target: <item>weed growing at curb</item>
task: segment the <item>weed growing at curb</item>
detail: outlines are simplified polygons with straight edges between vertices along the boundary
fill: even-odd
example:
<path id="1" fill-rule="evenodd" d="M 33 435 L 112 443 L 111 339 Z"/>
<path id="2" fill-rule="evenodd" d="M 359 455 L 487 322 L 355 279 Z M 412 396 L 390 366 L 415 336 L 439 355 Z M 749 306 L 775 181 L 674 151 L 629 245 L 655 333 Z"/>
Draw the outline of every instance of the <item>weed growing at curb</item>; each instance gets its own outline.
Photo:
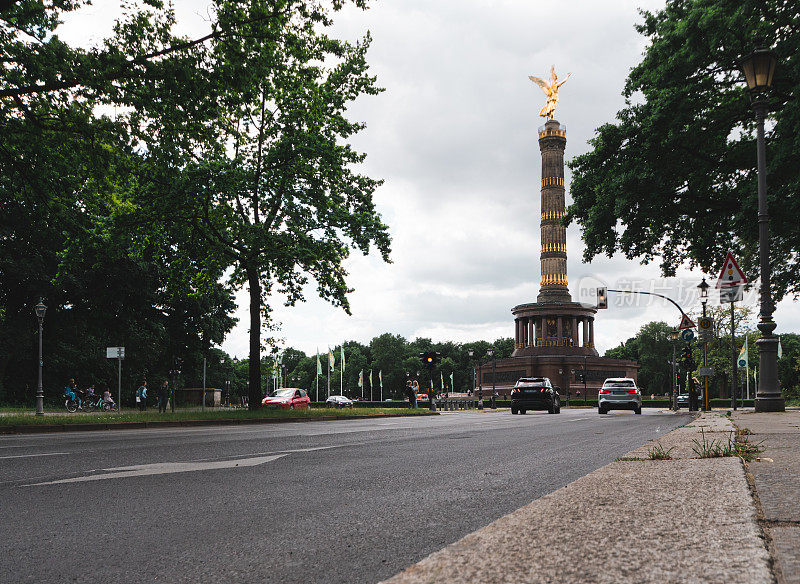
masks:
<path id="1" fill-rule="evenodd" d="M 657 444 L 653 447 L 648 449 L 648 458 L 651 460 L 669 460 L 672 458 L 670 453 L 675 447 L 671 447 L 665 451 L 661 444 Z"/>
<path id="2" fill-rule="evenodd" d="M 728 457 L 736 456 L 746 461 L 751 461 L 759 453 L 764 449 L 758 444 L 749 443 L 746 435 L 737 433 L 734 439 L 733 432 L 729 432 L 728 438 L 726 443 L 721 439 L 706 439 L 704 430 L 701 428 L 701 441 L 693 439 L 694 446 L 692 448 L 699 458 L 705 458 Z"/>

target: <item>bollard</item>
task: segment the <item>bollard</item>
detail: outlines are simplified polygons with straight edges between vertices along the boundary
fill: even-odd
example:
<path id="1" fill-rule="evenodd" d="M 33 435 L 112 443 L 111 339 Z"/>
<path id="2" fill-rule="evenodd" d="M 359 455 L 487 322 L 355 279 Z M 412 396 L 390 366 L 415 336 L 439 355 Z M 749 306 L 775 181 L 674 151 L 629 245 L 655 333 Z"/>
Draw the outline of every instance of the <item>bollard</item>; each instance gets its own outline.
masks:
<path id="1" fill-rule="evenodd" d="M 436 401 L 432 396 L 429 401 L 429 407 L 430 411 L 437 411 L 436 402 L 435 404 Z"/>

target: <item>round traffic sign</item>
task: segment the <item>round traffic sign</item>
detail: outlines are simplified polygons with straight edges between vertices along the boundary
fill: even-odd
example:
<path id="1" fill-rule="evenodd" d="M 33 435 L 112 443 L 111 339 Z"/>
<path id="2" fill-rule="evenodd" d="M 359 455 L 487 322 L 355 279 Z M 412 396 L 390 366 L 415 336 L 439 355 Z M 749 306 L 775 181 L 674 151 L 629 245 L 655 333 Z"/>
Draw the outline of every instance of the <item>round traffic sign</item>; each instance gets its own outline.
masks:
<path id="1" fill-rule="evenodd" d="M 690 341 L 694 339 L 694 334 L 693 330 L 689 329 L 684 329 L 681 333 L 681 338 L 685 341 Z"/>
<path id="2" fill-rule="evenodd" d="M 746 367 L 747 363 L 746 360 L 742 359 L 741 358 L 738 362 L 739 367 L 743 368 Z"/>
<path id="3" fill-rule="evenodd" d="M 711 329 L 713 325 L 713 322 L 711 318 L 707 317 L 701 317 L 698 321 L 698 325 L 699 329 Z"/>

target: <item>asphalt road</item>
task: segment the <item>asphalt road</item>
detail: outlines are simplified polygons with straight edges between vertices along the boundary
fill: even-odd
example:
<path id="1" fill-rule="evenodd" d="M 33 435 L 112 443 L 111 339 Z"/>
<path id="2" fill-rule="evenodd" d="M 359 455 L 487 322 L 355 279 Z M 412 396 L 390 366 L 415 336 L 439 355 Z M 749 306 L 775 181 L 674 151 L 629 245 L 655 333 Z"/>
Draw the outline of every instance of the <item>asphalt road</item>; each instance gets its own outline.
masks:
<path id="1" fill-rule="evenodd" d="M 453 412 L 434 417 L 321 422 L 258 426 L 0 436 L 0 582 L 257 582 L 350 583 L 379 581 L 495 519 L 569 483 L 691 419 L 683 415 L 619 412 L 600 417 L 595 410 L 562 410 L 560 416 L 537 412 L 515 417 L 507 411 Z"/>

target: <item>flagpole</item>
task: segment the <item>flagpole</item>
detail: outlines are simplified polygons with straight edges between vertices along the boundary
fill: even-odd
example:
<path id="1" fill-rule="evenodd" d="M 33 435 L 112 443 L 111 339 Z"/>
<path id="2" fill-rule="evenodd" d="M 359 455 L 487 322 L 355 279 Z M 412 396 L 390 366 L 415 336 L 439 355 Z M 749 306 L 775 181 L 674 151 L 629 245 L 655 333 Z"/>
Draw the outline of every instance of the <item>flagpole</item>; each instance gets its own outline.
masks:
<path id="1" fill-rule="evenodd" d="M 330 359 L 331 355 L 330 348 L 329 349 L 328 358 L 329 364 L 327 378 L 327 398 L 330 398 L 330 381 L 331 373 L 332 369 Z"/>

